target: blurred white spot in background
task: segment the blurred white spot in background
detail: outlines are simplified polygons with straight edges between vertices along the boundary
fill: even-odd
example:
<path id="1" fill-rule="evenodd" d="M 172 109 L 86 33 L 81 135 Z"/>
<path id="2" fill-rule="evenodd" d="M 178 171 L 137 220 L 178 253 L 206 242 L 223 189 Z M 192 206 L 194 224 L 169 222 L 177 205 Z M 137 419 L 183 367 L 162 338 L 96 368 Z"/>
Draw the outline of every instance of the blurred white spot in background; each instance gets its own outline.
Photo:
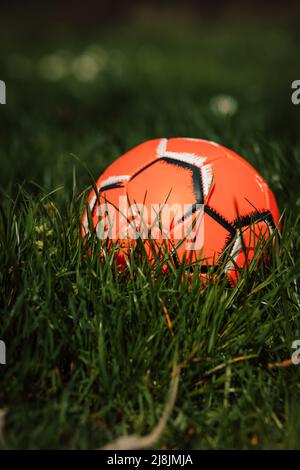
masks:
<path id="1" fill-rule="evenodd" d="M 100 68 L 95 56 L 89 53 L 83 53 L 75 58 L 72 62 L 72 71 L 74 75 L 79 81 L 86 82 L 90 82 L 95 80 Z"/>
<path id="2" fill-rule="evenodd" d="M 38 64 L 38 70 L 41 75 L 44 79 L 52 81 L 56 81 L 60 80 L 65 77 L 68 72 L 68 61 L 66 56 L 62 53 L 52 53 L 54 54 L 47 55 L 41 58 Z"/>
<path id="3" fill-rule="evenodd" d="M 106 50 L 98 44 L 94 43 L 89 45 L 81 52 L 76 55 L 66 50 L 56 51 L 41 57 L 37 64 L 37 71 L 43 80 L 56 81 L 71 78 L 74 82 L 74 78 L 78 82 L 84 83 L 93 82 L 106 72 L 111 77 L 120 77 L 123 73 L 126 62 L 126 56 L 119 50 L 113 49 L 109 51 Z M 20 59 L 19 69 L 22 65 Z"/>
<path id="4" fill-rule="evenodd" d="M 107 65 L 108 59 L 108 55 L 106 51 L 99 45 L 95 43 L 96 44 L 90 44 L 87 48 L 85 54 L 91 58 L 97 63 L 98 71 L 102 71 Z"/>
<path id="5" fill-rule="evenodd" d="M 221 94 L 219 95 L 215 95 L 210 101 L 210 108 L 213 113 L 217 115 L 228 116 L 232 116 L 237 112 L 238 108 L 238 104 L 237 100 L 233 97 L 229 95 L 225 95 Z"/>

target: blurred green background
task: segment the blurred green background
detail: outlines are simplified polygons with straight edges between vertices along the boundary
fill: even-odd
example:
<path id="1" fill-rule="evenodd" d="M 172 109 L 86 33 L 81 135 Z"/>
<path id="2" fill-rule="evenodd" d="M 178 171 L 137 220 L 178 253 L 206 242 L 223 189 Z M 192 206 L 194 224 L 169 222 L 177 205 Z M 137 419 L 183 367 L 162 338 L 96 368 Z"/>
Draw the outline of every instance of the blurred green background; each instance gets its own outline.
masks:
<path id="1" fill-rule="evenodd" d="M 106 444 L 111 439 L 132 432 L 144 434 L 151 431 L 161 415 L 169 385 L 170 368 L 175 355 L 185 364 L 174 415 L 162 440 L 162 448 L 299 448 L 299 367 L 269 370 L 265 364 L 290 358 L 292 340 L 299 338 L 299 221 L 300 107 L 291 103 L 291 82 L 300 78 L 299 55 L 299 8 L 296 2 L 272 2 L 272 6 L 263 6 L 256 0 L 242 7 L 240 2 L 138 2 L 80 1 L 45 4 L 7 0 L 1 2 L 0 59 L 0 80 L 6 81 L 7 105 L 0 105 L 0 257 L 0 338 L 6 340 L 8 362 L 0 376 L 0 410 L 6 410 L 3 448 L 91 448 Z M 190 290 L 175 274 L 154 281 L 151 270 L 146 277 L 134 268 L 130 282 L 114 276 L 95 251 L 94 257 L 83 256 L 80 234 L 80 196 L 105 167 L 122 153 L 145 140 L 160 137 L 186 136 L 218 141 L 244 156 L 263 174 L 278 199 L 280 209 L 288 214 L 283 243 L 270 273 L 253 273 L 232 290 L 210 285 L 205 291 L 195 276 Z M 162 301 L 167 305 L 177 334 L 171 336 L 162 313 Z M 255 361 L 234 362 L 242 353 Z"/>
<path id="2" fill-rule="evenodd" d="M 76 168 L 78 180 L 83 189 L 91 179 L 79 160 L 87 164 L 95 179 L 109 163 L 126 150 L 145 140 L 162 136 L 189 136 L 215 139 L 240 153 L 257 166 L 280 196 L 280 172 L 289 171 L 289 154 L 297 146 L 299 139 L 300 107 L 291 104 L 291 83 L 300 76 L 297 48 L 299 43 L 298 10 L 274 5 L 271 12 L 255 3 L 253 10 L 242 9 L 237 2 L 228 2 L 231 8 L 214 4 L 209 8 L 202 8 L 193 2 L 184 9 L 176 1 L 174 8 L 153 3 L 130 4 L 109 9 L 107 1 L 93 10 L 74 2 L 74 11 L 69 11 L 65 2 L 51 12 L 49 6 L 42 17 L 34 1 L 31 9 L 17 2 L 4 6 L 0 47 L 0 78 L 7 83 L 7 104 L 0 107 L 0 186 L 5 190 L 17 183 L 34 181 L 49 191 L 62 186 L 58 199 L 65 200 Z M 255 142 L 261 143 L 266 154 L 280 152 L 283 163 L 266 155 L 266 166 L 255 154 Z"/>

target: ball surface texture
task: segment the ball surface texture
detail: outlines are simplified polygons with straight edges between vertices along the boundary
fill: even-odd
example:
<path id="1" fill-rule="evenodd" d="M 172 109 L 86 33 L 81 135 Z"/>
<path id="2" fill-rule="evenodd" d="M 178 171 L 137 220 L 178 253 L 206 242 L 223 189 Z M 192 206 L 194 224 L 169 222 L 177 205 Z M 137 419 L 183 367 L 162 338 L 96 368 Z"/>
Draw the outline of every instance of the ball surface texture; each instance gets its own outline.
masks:
<path id="1" fill-rule="evenodd" d="M 251 260 L 259 240 L 269 238 L 279 222 L 279 213 L 275 197 L 263 178 L 246 160 L 227 148 L 217 143 L 201 139 L 183 138 L 162 138 L 145 142 L 129 151 L 113 162 L 100 177 L 88 198 L 88 206 L 83 216 L 82 225 L 82 232 L 84 236 L 94 228 L 99 238 L 110 238 L 112 242 L 120 245 L 120 259 L 126 256 L 126 251 L 139 236 L 146 245 L 149 238 L 155 239 L 155 246 L 167 248 L 175 265 L 184 260 L 190 263 L 200 262 L 202 273 L 219 264 L 225 252 L 229 256 L 224 270 L 230 274 L 244 268 Z M 152 248 L 147 248 L 150 257 Z"/>

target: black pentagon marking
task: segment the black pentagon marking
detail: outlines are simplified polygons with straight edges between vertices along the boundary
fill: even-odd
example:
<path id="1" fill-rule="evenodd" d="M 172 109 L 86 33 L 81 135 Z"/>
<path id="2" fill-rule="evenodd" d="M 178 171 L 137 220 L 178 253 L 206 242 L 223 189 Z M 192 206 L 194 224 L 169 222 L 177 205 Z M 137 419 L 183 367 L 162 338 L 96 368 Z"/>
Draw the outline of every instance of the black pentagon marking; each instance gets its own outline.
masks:
<path id="1" fill-rule="evenodd" d="M 228 255 L 228 251 L 231 244 L 232 245 L 236 237 L 237 233 L 238 232 L 236 232 L 228 235 L 225 240 L 224 246 L 218 253 L 219 259 L 219 263 L 224 261 Z M 244 251 L 244 246 L 243 244 L 242 250 Z"/>
<path id="2" fill-rule="evenodd" d="M 265 222 L 269 223 L 272 229 L 275 229 L 275 223 L 272 215 L 270 211 L 268 210 L 266 211 L 254 211 L 251 213 L 241 217 L 237 217 L 234 222 L 234 226 L 238 229 L 247 226 L 249 226 L 255 223 L 264 221 Z"/>
<path id="3" fill-rule="evenodd" d="M 144 166 L 138 170 L 133 174 L 131 176 L 130 180 L 132 180 L 144 171 L 156 163 L 160 161 L 160 159 L 155 159 L 157 160 L 154 160 Z"/>
<path id="4" fill-rule="evenodd" d="M 193 174 L 193 179 L 194 193 L 196 198 L 197 204 L 203 204 L 204 202 L 204 195 L 203 190 L 202 175 L 200 169 L 194 167 Z"/>
<path id="5" fill-rule="evenodd" d="M 104 187 L 98 189 L 98 195 L 103 192 L 106 191 L 113 189 L 115 189 L 119 188 L 124 187 L 124 186 L 123 182 L 117 182 L 115 183 L 107 184 L 106 186 L 102 186 Z M 93 215 L 98 201 L 98 197 L 97 196 L 93 207 L 91 211 L 92 216 Z"/>
<path id="6" fill-rule="evenodd" d="M 170 164 L 176 165 L 176 166 L 187 169 L 187 170 L 192 171 L 193 177 L 192 175 L 193 185 L 193 190 L 195 197 L 196 200 L 198 204 L 203 204 L 204 202 L 203 187 L 202 180 L 202 176 L 199 168 L 191 164 L 175 159 L 168 157 L 163 157 L 159 160 L 162 160 Z"/>
<path id="7" fill-rule="evenodd" d="M 205 205 L 204 208 L 204 212 L 208 214 L 211 217 L 218 223 L 222 226 L 229 232 L 233 235 L 235 235 L 236 231 L 236 230 L 235 226 L 228 221 L 219 213 L 214 209 L 207 205 Z"/>
<path id="8" fill-rule="evenodd" d="M 224 247 L 219 253 L 219 256 L 222 256 L 229 246 L 235 239 L 235 235 L 236 237 L 237 232 L 233 233 L 235 234 L 231 233 L 226 237 Z"/>
<path id="9" fill-rule="evenodd" d="M 161 161 L 178 166 L 179 167 L 187 169 L 192 172 L 193 190 L 197 204 L 203 204 L 204 202 L 203 186 L 201 170 L 197 167 L 185 162 L 167 157 L 162 157 L 153 161 L 146 165 L 131 176 L 131 180 L 153 165 Z"/>
<path id="10" fill-rule="evenodd" d="M 209 272 L 210 270 L 213 274 L 214 273 L 217 271 L 218 267 L 218 265 L 202 264 L 200 268 L 201 273 L 205 273 L 205 274 Z"/>
<path id="11" fill-rule="evenodd" d="M 179 220 L 177 220 L 177 224 L 178 224 L 185 221 L 186 219 L 197 211 L 197 206 L 202 203 L 198 202 L 197 202 L 192 205 L 191 206 Z"/>
<path id="12" fill-rule="evenodd" d="M 270 211 L 269 210 L 265 211 L 254 211 L 251 213 L 244 216 L 241 216 L 235 219 L 234 224 L 236 231 L 235 233 L 230 233 L 227 237 L 225 241 L 224 248 L 219 252 L 220 257 L 225 256 L 226 252 L 228 248 L 233 242 L 235 238 L 237 231 L 244 227 L 250 226 L 255 223 L 264 221 L 269 223 L 272 229 L 276 228 L 273 217 Z M 241 248 L 245 251 L 245 245 Z M 242 240 L 243 243 L 243 237 Z"/>
<path id="13" fill-rule="evenodd" d="M 115 182 L 117 183 L 112 183 L 105 186 L 104 186 L 98 190 L 99 193 L 109 190 L 119 188 L 124 187 L 124 186 L 123 182 Z"/>

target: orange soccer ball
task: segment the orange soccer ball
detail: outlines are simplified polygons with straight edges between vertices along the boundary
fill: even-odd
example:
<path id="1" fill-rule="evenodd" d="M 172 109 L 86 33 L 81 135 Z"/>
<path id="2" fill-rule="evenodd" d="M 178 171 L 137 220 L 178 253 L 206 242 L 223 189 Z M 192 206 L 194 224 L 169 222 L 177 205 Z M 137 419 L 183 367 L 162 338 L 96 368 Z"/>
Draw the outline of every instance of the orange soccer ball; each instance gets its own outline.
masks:
<path id="1" fill-rule="evenodd" d="M 200 263 L 202 273 L 221 263 L 225 252 L 228 258 L 223 268 L 230 279 L 235 280 L 240 269 L 244 269 L 252 259 L 259 240 L 268 240 L 279 223 L 279 213 L 275 197 L 265 181 L 247 161 L 222 145 L 202 139 L 184 138 L 163 138 L 145 142 L 127 152 L 110 165 L 97 181 L 97 192 L 94 188 L 89 195 L 87 208 L 82 219 L 82 229 L 83 237 L 93 229 L 99 238 L 109 239 L 111 243 L 118 246 L 118 261 L 124 264 L 127 254 L 138 238 L 142 239 L 149 257 L 153 259 L 153 246 L 157 252 L 168 250 L 172 261 L 176 266 L 183 260 L 189 264 Z"/>

